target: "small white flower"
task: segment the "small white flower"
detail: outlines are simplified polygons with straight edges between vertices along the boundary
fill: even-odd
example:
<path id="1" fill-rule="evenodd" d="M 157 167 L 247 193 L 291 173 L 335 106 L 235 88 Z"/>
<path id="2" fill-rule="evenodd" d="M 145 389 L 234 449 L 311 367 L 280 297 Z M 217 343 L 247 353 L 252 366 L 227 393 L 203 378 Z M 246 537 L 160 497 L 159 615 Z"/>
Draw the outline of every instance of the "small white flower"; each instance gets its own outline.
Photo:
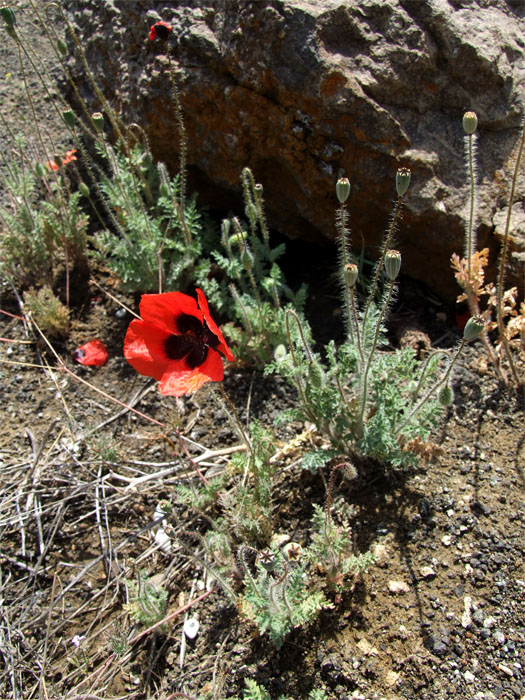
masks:
<path id="1" fill-rule="evenodd" d="M 71 643 L 76 647 L 80 647 L 81 642 L 87 637 L 84 635 L 76 635 L 71 639 Z"/>

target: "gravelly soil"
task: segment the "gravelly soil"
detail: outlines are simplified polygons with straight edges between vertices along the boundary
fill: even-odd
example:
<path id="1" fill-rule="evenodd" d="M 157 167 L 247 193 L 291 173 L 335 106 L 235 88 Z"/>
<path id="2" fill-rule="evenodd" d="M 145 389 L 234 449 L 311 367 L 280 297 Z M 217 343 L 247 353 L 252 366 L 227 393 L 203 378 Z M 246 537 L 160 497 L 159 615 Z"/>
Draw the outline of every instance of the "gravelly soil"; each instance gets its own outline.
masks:
<path id="1" fill-rule="evenodd" d="M 186 466 L 173 451 L 174 426 L 189 439 L 193 456 L 234 446 L 238 441 L 224 416 L 203 391 L 183 400 L 162 399 L 151 384 L 134 373 L 121 356 L 122 341 L 129 319 L 92 284 L 82 304 L 74 308 L 71 337 L 55 347 L 73 374 L 126 403 L 141 395 L 135 408 L 165 424 L 161 429 L 118 407 L 65 373 L 0 363 L 2 433 L 0 437 L 0 568 L 2 585 L 0 643 L 5 669 L 0 671 L 0 697 L 73 697 L 89 691 L 103 697 L 168 698 L 181 691 L 192 697 L 213 690 L 218 698 L 240 693 L 246 676 L 265 685 L 273 698 L 282 693 L 300 700 L 313 688 L 325 689 L 328 697 L 374 700 L 519 699 L 525 698 L 525 577 L 523 535 L 525 519 L 525 419 L 520 401 L 501 388 L 490 372 L 480 373 L 480 345 L 473 346 L 455 374 L 455 400 L 436 437 L 443 453 L 418 473 L 402 479 L 336 484 L 335 503 L 345 506 L 358 552 L 374 546 L 379 560 L 334 609 L 325 611 L 311 627 L 294 631 L 279 651 L 240 621 L 237 612 L 217 590 L 192 609 L 201 624 L 196 640 L 187 643 L 184 665 L 180 669 L 181 617 L 174 618 L 165 631 L 141 639 L 126 662 L 111 661 L 108 639 L 122 626 L 130 636 L 139 632 L 125 612 L 124 578 L 133 579 L 140 568 L 147 568 L 169 592 L 169 612 L 203 592 L 204 572 L 175 545 L 169 555 L 153 547 L 148 528 L 159 500 L 169 499 Z M 308 436 L 303 425 L 293 424 L 279 434 L 282 466 L 276 489 L 276 529 L 302 537 L 314 503 L 324 503 L 323 479 L 298 470 L 297 462 Z M 255 416 L 270 425 L 275 414 L 293 400 L 293 393 L 281 381 L 234 367 L 228 371 L 224 386 L 244 419 Z M 13 341 L 0 346 L 1 360 L 40 364 L 48 354 L 19 320 L 1 315 L 0 335 Z M 5 42 L 0 48 L 3 70 L 0 86 L 5 116 L 18 128 L 24 100 L 14 53 Z M 95 336 L 107 343 L 111 358 L 105 368 L 86 369 L 72 363 L 70 351 Z M 52 58 L 25 1 L 19 0 L 20 21 L 30 21 L 33 40 L 44 58 Z M 62 136 L 60 124 L 51 121 L 48 101 L 41 95 L 35 105 L 58 141 Z M 2 309 L 18 315 L 19 311 L 12 293 L 2 286 Z M 217 455 L 204 459 L 203 470 L 220 468 L 225 458 Z M 95 270 L 96 280 L 116 292 L 104 270 Z M 154 476 L 169 466 L 174 471 L 161 479 Z M 72 644 L 73 635 L 85 636 L 78 647 Z M 32 134 L 30 118 L 23 125 L 29 138 Z M 138 484 L 132 480 L 143 475 L 151 478 Z"/>

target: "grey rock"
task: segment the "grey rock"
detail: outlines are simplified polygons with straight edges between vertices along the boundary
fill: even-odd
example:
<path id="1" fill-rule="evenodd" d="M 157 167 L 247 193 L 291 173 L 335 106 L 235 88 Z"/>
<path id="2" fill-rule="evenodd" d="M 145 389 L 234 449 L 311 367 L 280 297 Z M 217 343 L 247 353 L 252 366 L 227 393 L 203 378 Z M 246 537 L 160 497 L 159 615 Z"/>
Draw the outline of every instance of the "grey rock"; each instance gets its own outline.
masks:
<path id="1" fill-rule="evenodd" d="M 239 176 L 243 167 L 251 166 L 257 181 L 263 183 L 270 224 L 293 238 L 334 239 L 335 181 L 345 173 L 353 183 L 349 204 L 354 246 L 374 258 L 395 197 L 394 176 L 398 166 L 410 167 L 413 173 L 397 243 L 403 255 L 404 271 L 428 283 L 434 290 L 451 298 L 459 293 L 448 263 L 453 252 L 462 253 L 467 199 L 463 160 L 462 114 L 469 108 L 479 115 L 479 176 L 478 247 L 488 246 L 495 262 L 508 204 L 509 178 L 523 110 L 525 4 L 508 0 L 363 0 L 354 3 L 341 0 L 270 0 L 261 3 L 242 0 L 187 0 L 183 3 L 165 2 L 148 11 L 141 0 L 65 0 L 65 5 L 77 29 L 94 75 L 105 95 L 117 104 L 126 122 L 143 125 L 154 153 L 176 171 L 178 148 L 165 45 L 148 40 L 149 26 L 159 18 L 173 25 L 170 46 L 186 122 L 191 184 L 209 204 L 241 212 Z M 525 185 L 521 179 L 517 191 L 516 228 L 512 230 L 511 254 L 519 256 L 525 248 L 523 205 Z M 72 61 L 81 94 L 93 110 L 102 108 L 79 63 Z M 518 257 L 509 266 L 508 283 L 520 282 Z"/>

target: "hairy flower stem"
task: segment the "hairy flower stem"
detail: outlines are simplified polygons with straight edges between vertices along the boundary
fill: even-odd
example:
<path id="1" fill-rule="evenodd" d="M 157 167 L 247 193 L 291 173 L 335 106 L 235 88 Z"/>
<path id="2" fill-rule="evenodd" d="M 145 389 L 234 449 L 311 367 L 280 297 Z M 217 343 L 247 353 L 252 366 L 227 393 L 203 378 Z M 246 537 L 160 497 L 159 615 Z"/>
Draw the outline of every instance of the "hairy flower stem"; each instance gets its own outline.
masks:
<path id="1" fill-rule="evenodd" d="M 519 144 L 511 185 L 505 229 L 500 257 L 496 294 L 497 308 L 497 320 L 500 337 L 513 377 L 516 387 L 520 385 L 520 379 L 513 359 L 509 347 L 503 321 L 503 303 L 504 287 L 505 267 L 508 254 L 510 225 L 513 206 L 516 190 L 518 175 L 524 148 L 525 140 L 525 122 L 522 123 L 521 138 Z"/>
<path id="2" fill-rule="evenodd" d="M 298 361 L 291 332 L 290 322 L 290 318 L 294 318 L 307 356 L 310 363 L 314 361 L 311 351 L 304 335 L 301 323 L 298 314 L 292 309 L 286 309 L 285 321 L 288 344 L 293 364 L 295 369 L 300 370 L 301 366 Z M 305 388 L 302 377 L 298 373 L 295 379 L 295 383 L 303 406 L 308 415 L 308 417 L 313 423 L 317 422 L 315 413 L 310 407 L 310 405 L 306 397 Z"/>
<path id="3" fill-rule="evenodd" d="M 341 269 L 341 274 L 344 297 L 346 328 L 349 341 L 353 342 L 355 334 L 357 330 L 357 326 L 354 320 L 351 289 L 346 278 L 345 270 L 350 261 L 350 257 L 348 249 L 350 232 L 347 226 L 348 216 L 345 204 L 341 203 L 336 216 L 336 227 L 339 234 L 340 247 Z"/>
<path id="4" fill-rule="evenodd" d="M 185 206 L 186 175 L 187 159 L 187 139 L 180 99 L 170 52 L 169 45 L 167 45 L 167 55 L 168 59 L 170 80 L 179 137 L 179 144 L 180 152 L 179 156 L 180 190 L 179 200 L 182 216 L 184 216 Z"/>
<path id="5" fill-rule="evenodd" d="M 469 285 L 471 281 L 471 259 L 475 252 L 476 244 L 474 233 L 474 222 L 476 207 L 476 175 L 475 177 L 476 167 L 475 159 L 476 153 L 476 133 L 465 135 L 465 151 L 467 170 L 470 188 L 470 197 L 469 216 L 467 226 L 467 231 L 465 252 L 465 256 L 467 260 L 467 269 Z M 471 313 L 475 314 L 477 311 L 471 308 Z"/>
<path id="6" fill-rule="evenodd" d="M 415 415 L 419 412 L 422 407 L 437 390 L 441 386 L 447 382 L 453 367 L 462 351 L 467 341 L 463 338 L 454 356 L 451 360 L 446 370 L 440 379 L 434 383 L 420 400 L 412 409 L 399 426 L 395 429 L 394 435 L 398 435 L 410 422 Z"/>
<path id="7" fill-rule="evenodd" d="M 221 382 L 218 383 L 219 388 L 220 398 L 215 391 L 215 386 L 212 387 L 212 393 L 218 400 L 233 426 L 246 446 L 249 453 L 253 455 L 253 450 L 251 442 L 245 431 L 235 408 L 233 404 L 227 395 Z"/>
<path id="8" fill-rule="evenodd" d="M 332 496 L 334 484 L 335 476 L 338 470 L 347 466 L 347 462 L 343 462 L 335 466 L 334 466 L 331 472 L 329 481 L 327 489 L 327 493 L 325 507 L 325 521 L 324 532 L 326 537 L 327 531 L 331 530 L 331 516 Z"/>
<path id="9" fill-rule="evenodd" d="M 424 363 L 420 375 L 415 391 L 413 393 L 413 403 L 416 400 L 422 387 L 424 379 L 425 379 L 430 362 L 432 360 L 439 355 L 443 355 L 448 357 L 448 352 L 445 350 L 438 350 L 430 354 L 429 354 Z"/>
<path id="10" fill-rule="evenodd" d="M 384 299 L 376 326 L 373 341 L 366 360 L 366 364 L 363 375 L 361 379 L 361 395 L 359 403 L 359 413 L 356 425 L 356 434 L 361 438 L 364 433 L 364 422 L 366 413 L 368 386 L 368 376 L 378 341 L 382 323 L 391 300 L 395 286 L 395 281 L 390 279 L 387 292 Z"/>
<path id="11" fill-rule="evenodd" d="M 375 267 L 374 278 L 368 296 L 363 316 L 362 325 L 363 330 L 366 326 L 366 322 L 370 307 L 376 296 L 380 275 L 383 268 L 386 253 L 390 246 L 390 242 L 396 229 L 398 219 L 400 218 L 404 195 L 399 195 L 397 200 L 391 217 L 390 224 L 381 247 L 380 257 Z"/>

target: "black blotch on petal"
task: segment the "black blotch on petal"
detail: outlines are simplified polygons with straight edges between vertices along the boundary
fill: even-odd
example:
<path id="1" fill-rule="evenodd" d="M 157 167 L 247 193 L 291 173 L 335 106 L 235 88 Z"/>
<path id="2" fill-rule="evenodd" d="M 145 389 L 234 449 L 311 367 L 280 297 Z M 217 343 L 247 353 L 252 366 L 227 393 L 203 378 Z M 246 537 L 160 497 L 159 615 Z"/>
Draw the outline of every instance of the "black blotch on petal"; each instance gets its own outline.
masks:
<path id="1" fill-rule="evenodd" d="M 197 318 L 191 315 L 185 314 L 184 313 L 179 315 L 175 317 L 175 324 L 178 331 L 182 334 L 189 332 L 192 332 L 199 335 L 203 333 L 203 325 L 201 321 Z"/>
<path id="2" fill-rule="evenodd" d="M 165 351 L 168 358 L 172 360 L 180 360 L 190 353 L 195 346 L 195 345 L 183 336 L 171 335 L 165 340 Z"/>
<path id="3" fill-rule="evenodd" d="M 204 345 L 194 344 L 192 349 L 190 353 L 186 356 L 185 361 L 187 365 L 191 370 L 202 365 L 206 359 L 208 354 L 208 347 Z"/>

